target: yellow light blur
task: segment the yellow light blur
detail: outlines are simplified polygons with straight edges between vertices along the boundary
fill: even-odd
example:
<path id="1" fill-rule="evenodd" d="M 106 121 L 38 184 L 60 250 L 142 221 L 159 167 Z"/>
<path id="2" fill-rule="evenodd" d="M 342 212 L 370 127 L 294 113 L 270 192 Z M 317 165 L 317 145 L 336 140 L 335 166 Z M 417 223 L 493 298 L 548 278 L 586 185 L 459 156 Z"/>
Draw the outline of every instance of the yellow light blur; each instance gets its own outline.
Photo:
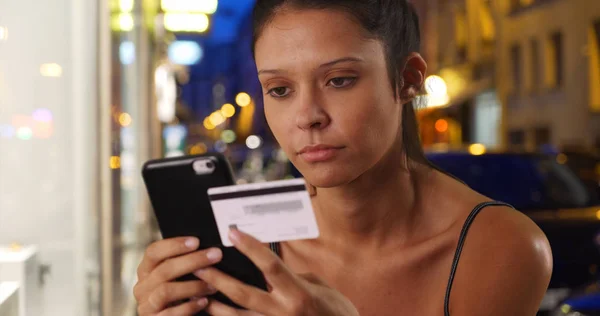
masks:
<path id="1" fill-rule="evenodd" d="M 212 14 L 216 12 L 218 5 L 218 0 L 161 0 L 161 7 L 163 11 L 168 12 L 188 12 L 199 13 Z"/>
<path id="2" fill-rule="evenodd" d="M 600 163 L 598 163 L 597 165 L 596 163 L 595 171 L 598 176 L 600 176 Z"/>
<path id="3" fill-rule="evenodd" d="M 131 13 L 122 13 L 114 15 L 113 15 L 111 19 L 111 29 L 115 31 L 120 31 L 127 32 L 133 30 L 134 26 L 134 21 L 133 17 Z"/>
<path id="4" fill-rule="evenodd" d="M 568 314 L 571 310 L 571 309 L 570 305 L 566 304 L 563 304 L 560 309 L 561 309 L 561 310 L 564 314 Z"/>
<path id="5" fill-rule="evenodd" d="M 53 126 L 51 122 L 36 122 L 34 127 L 33 130 L 33 137 L 43 139 L 47 139 L 51 137 L 53 132 Z"/>
<path id="6" fill-rule="evenodd" d="M 119 116 L 119 122 L 121 125 L 121 126 L 125 127 L 129 126 L 132 122 L 132 118 L 131 118 L 130 114 L 126 113 L 121 113 Z"/>
<path id="7" fill-rule="evenodd" d="M 133 30 L 134 26 L 134 22 L 133 17 L 132 15 L 128 13 L 123 13 L 125 14 L 121 14 L 119 18 L 119 22 L 120 30 L 125 31 L 129 31 Z"/>
<path id="8" fill-rule="evenodd" d="M 442 77 L 436 75 L 432 75 L 428 77 L 427 77 L 425 81 L 425 89 L 429 95 L 434 96 L 442 97 L 447 95 L 448 91 L 447 85 L 445 81 Z"/>
<path id="9" fill-rule="evenodd" d="M 207 15 L 202 13 L 165 13 L 164 18 L 164 26 L 166 30 L 173 32 L 196 32 L 201 33 L 206 31 L 209 27 L 210 23 Z"/>
<path id="10" fill-rule="evenodd" d="M 424 108 L 431 108 L 447 106 L 450 102 L 450 98 L 448 92 L 448 87 L 445 80 L 440 76 L 432 75 L 427 77 L 424 84 L 427 95 L 417 97 L 417 102 L 424 104 Z"/>
<path id="11" fill-rule="evenodd" d="M 8 29 L 5 27 L 0 26 L 0 41 L 4 41 L 8 39 Z"/>
<path id="12" fill-rule="evenodd" d="M 460 10 L 456 10 L 454 14 L 454 42 L 458 47 L 462 47 L 467 45 L 469 29 L 467 16 L 465 11 Z"/>
<path id="13" fill-rule="evenodd" d="M 231 104 L 227 103 L 222 106 L 221 111 L 222 115 L 226 117 L 227 118 L 233 117 L 234 116 L 236 111 L 234 106 Z"/>
<path id="14" fill-rule="evenodd" d="M 240 109 L 237 121 L 236 132 L 239 138 L 245 138 L 251 134 L 254 121 L 255 105 L 253 101 L 247 106 L 243 107 Z"/>
<path id="15" fill-rule="evenodd" d="M 590 25 L 588 29 L 588 60 L 589 100 L 589 105 L 592 111 L 596 112 L 596 113 L 600 112 L 600 89 L 596 88 L 600 86 L 600 72 L 595 70 L 600 69 L 600 43 L 597 39 L 597 32 L 594 26 Z"/>
<path id="16" fill-rule="evenodd" d="M 473 155 L 483 155 L 486 151 L 486 149 L 484 145 L 482 144 L 473 144 L 469 146 L 469 152 Z"/>
<path id="17" fill-rule="evenodd" d="M 59 64 L 53 63 L 49 63 L 47 64 L 42 64 L 40 68 L 40 72 L 42 76 L 49 77 L 61 77 L 63 72 L 62 68 Z"/>
<path id="18" fill-rule="evenodd" d="M 206 118 L 205 119 L 203 123 L 204 127 L 208 130 L 213 130 L 215 128 L 215 124 L 214 126 L 210 121 L 210 118 L 208 117 Z"/>
<path id="19" fill-rule="evenodd" d="M 20 243 L 14 242 L 9 245 L 9 250 L 12 252 L 17 252 L 21 251 L 23 247 Z"/>
<path id="20" fill-rule="evenodd" d="M 210 123 L 215 126 L 217 126 L 221 124 L 225 121 L 225 117 L 223 115 L 220 111 L 214 111 L 209 117 Z"/>
<path id="21" fill-rule="evenodd" d="M 556 158 L 557 163 L 561 164 L 565 164 L 568 160 L 567 156 L 566 155 L 561 153 L 562 154 L 558 154 Z"/>
<path id="22" fill-rule="evenodd" d="M 121 12 L 126 13 L 130 12 L 133 10 L 134 4 L 134 0 L 119 0 L 119 8 Z"/>
<path id="23" fill-rule="evenodd" d="M 236 102 L 240 107 L 244 107 L 249 105 L 251 102 L 252 101 L 251 98 L 247 93 L 243 92 L 241 93 L 239 93 L 236 97 Z"/>
<path id="24" fill-rule="evenodd" d="M 598 218 L 600 221 L 600 211 L 599 209 L 596 213 L 597 220 Z"/>
<path id="25" fill-rule="evenodd" d="M 197 144 L 196 144 L 190 148 L 190 154 L 195 155 L 203 154 L 207 152 L 207 146 L 203 143 L 199 143 Z"/>
<path id="26" fill-rule="evenodd" d="M 120 157 L 118 156 L 112 156 L 110 159 L 110 168 L 113 169 L 119 169 L 120 167 Z"/>
<path id="27" fill-rule="evenodd" d="M 442 96 L 422 95 L 424 96 L 418 96 L 416 97 L 416 101 L 418 105 L 424 105 L 421 107 L 417 108 L 417 110 L 421 110 L 435 108 L 444 107 L 448 105 L 450 101 L 450 99 L 448 95 Z"/>

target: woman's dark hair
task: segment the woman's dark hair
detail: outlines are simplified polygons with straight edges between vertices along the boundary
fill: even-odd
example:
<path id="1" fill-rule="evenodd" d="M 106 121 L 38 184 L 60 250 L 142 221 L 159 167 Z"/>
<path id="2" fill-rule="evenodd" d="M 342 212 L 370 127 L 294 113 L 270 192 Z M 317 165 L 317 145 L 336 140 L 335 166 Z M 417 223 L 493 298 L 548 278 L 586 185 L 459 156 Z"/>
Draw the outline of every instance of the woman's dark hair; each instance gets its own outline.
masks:
<path id="1" fill-rule="evenodd" d="M 402 71 L 408 54 L 420 51 L 420 30 L 418 16 L 413 6 L 406 0 L 273 0 L 257 0 L 253 14 L 253 38 L 252 53 L 255 53 L 254 47 L 264 28 L 274 17 L 276 13 L 282 9 L 336 9 L 348 13 L 357 20 L 364 29 L 367 36 L 379 40 L 384 44 L 387 67 L 391 85 L 394 91 L 394 95 L 398 95 L 398 91 L 403 86 Z M 402 115 L 402 134 L 403 148 L 408 159 L 413 162 L 430 165 L 424 154 L 420 139 L 414 105 L 412 102 L 403 106 Z"/>

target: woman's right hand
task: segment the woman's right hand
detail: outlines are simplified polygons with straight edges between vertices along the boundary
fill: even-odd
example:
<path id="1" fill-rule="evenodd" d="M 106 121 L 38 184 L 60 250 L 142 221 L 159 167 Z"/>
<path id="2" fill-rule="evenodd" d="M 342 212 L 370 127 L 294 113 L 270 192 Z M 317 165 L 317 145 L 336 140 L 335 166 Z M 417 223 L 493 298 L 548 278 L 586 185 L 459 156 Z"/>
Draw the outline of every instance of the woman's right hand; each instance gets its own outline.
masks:
<path id="1" fill-rule="evenodd" d="M 156 241 L 147 248 L 143 259 L 138 268 L 138 281 L 134 288 L 134 295 L 138 304 L 138 315 L 145 316 L 193 315 L 206 307 L 208 303 L 206 296 L 215 293 L 215 290 L 200 280 L 177 282 L 176 278 L 192 273 L 197 270 L 211 266 L 220 261 L 222 257 L 221 249 L 214 248 L 198 251 L 199 241 L 196 237 L 179 237 Z M 179 303 L 183 300 L 191 298 L 189 302 Z"/>

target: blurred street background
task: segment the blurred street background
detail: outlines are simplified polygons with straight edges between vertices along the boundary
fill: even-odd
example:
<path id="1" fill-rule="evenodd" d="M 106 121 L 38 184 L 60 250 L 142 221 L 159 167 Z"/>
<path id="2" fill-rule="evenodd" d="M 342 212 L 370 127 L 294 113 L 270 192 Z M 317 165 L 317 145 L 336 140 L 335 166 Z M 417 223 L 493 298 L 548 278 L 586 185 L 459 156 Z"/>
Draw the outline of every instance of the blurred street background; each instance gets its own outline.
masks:
<path id="1" fill-rule="evenodd" d="M 250 48 L 252 0 L 0 0 L 0 316 L 135 315 L 135 302 L 132 293 L 137 265 L 146 246 L 159 236 L 141 177 L 141 165 L 148 159 L 219 151 L 229 158 L 239 183 L 259 182 L 300 176 L 279 148 L 267 126 L 262 110 L 262 94 Z M 600 0 L 413 0 L 421 16 L 422 54 L 430 67 L 418 110 L 422 140 L 430 160 L 485 195 L 510 203 L 534 219 L 547 234 L 554 252 L 554 276 L 539 315 L 600 315 L 599 267 L 600 257 Z"/>

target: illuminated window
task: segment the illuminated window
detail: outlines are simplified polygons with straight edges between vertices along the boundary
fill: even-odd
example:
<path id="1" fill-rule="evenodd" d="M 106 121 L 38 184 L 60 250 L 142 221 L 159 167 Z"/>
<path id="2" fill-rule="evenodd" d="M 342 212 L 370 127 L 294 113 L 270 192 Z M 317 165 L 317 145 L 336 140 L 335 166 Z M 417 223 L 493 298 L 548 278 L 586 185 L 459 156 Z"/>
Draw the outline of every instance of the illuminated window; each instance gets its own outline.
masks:
<path id="1" fill-rule="evenodd" d="M 590 102 L 591 111 L 600 112 L 600 20 L 598 20 L 590 27 L 589 34 L 589 80 Z"/>
<path id="2" fill-rule="evenodd" d="M 512 77 L 512 94 L 516 94 L 516 95 L 520 94 L 521 90 L 522 76 L 522 52 L 520 44 L 513 44 L 510 50 L 510 57 Z"/>
<path id="3" fill-rule="evenodd" d="M 530 57 L 529 61 L 530 65 L 530 71 L 529 82 L 528 87 L 530 92 L 534 93 L 538 92 L 540 80 L 540 64 L 539 45 L 539 41 L 536 39 L 531 39 L 529 44 L 530 46 Z"/>
<path id="4" fill-rule="evenodd" d="M 545 79 L 546 87 L 552 89 L 560 87 L 562 85 L 564 77 L 563 66 L 564 51 L 563 50 L 563 36 L 561 32 L 556 32 L 551 34 L 547 41 L 545 59 Z"/>
<path id="5" fill-rule="evenodd" d="M 465 62 L 467 59 L 467 52 L 468 30 L 466 12 L 462 11 L 457 11 L 455 18 L 455 40 L 457 51 L 457 58 L 459 63 Z"/>
<path id="6" fill-rule="evenodd" d="M 491 43 L 495 40 L 496 36 L 495 24 L 492 16 L 490 4 L 488 3 L 481 3 L 479 13 L 481 25 L 481 35 L 483 43 Z"/>

